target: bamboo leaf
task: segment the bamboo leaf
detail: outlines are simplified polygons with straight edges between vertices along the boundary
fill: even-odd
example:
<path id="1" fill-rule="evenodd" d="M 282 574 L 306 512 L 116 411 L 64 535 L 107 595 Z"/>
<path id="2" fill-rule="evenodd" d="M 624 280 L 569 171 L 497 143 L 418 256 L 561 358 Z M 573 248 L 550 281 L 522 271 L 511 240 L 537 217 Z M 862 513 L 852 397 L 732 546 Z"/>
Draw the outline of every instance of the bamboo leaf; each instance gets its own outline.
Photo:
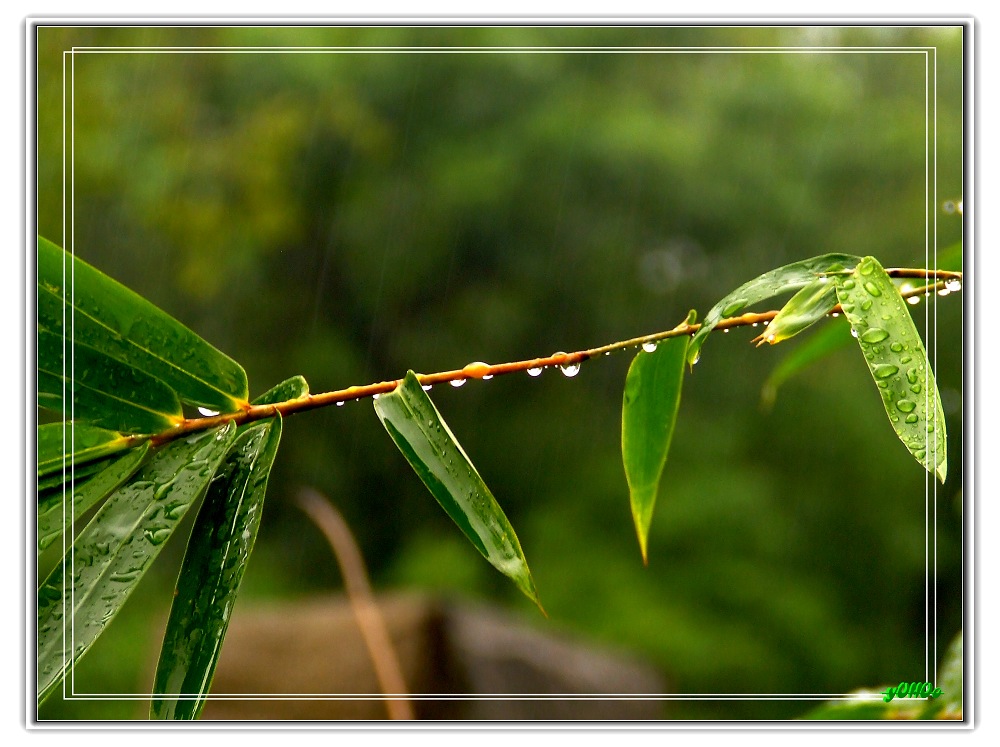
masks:
<path id="1" fill-rule="evenodd" d="M 100 469 L 95 475 L 75 474 L 77 481 L 72 490 L 72 506 L 67 509 L 64 504 L 68 492 L 62 484 L 57 490 L 50 490 L 40 496 L 38 507 L 38 552 L 44 550 L 88 510 L 98 502 L 119 488 L 134 474 L 141 464 L 149 448 L 149 443 L 145 442 L 122 456 L 99 463 Z M 67 480 L 67 485 L 74 482 Z"/>
<path id="2" fill-rule="evenodd" d="M 689 337 L 684 336 L 662 340 L 653 352 L 640 351 L 633 360 L 627 374 L 623 398 L 622 425 L 622 452 L 633 518 L 644 562 L 648 562 L 647 545 L 649 530 L 662 475 L 672 438 L 680 401 L 686 355 Z M 693 311 L 687 323 L 694 324 Z"/>
<path id="3" fill-rule="evenodd" d="M 832 266 L 854 267 L 861 258 L 851 254 L 830 253 L 786 265 L 767 272 L 744 284 L 723 298 L 709 311 L 690 344 L 687 353 L 688 363 L 693 366 L 699 358 L 701 348 L 709 334 L 722 319 L 744 313 L 751 306 L 786 292 L 796 291 L 807 285 Z"/>
<path id="4" fill-rule="evenodd" d="M 66 423 L 43 424 L 37 428 L 37 473 L 39 478 L 54 473 L 81 466 L 89 462 L 107 457 L 132 446 L 133 441 L 120 433 L 79 423 Z"/>
<path id="5" fill-rule="evenodd" d="M 903 298 L 880 264 L 872 257 L 865 257 L 850 275 L 833 276 L 841 306 L 852 327 L 868 366 L 879 389 L 888 417 L 897 435 L 916 460 L 943 483 L 947 474 L 946 425 L 934 377 L 922 342 Z"/>
<path id="6" fill-rule="evenodd" d="M 177 395 L 162 382 L 149 375 L 86 345 L 80 344 L 73 345 L 73 359 L 70 366 L 63 359 L 63 338 L 40 329 L 38 333 L 38 406 L 59 412 L 68 418 L 88 420 L 90 424 L 108 429 L 130 433 L 156 433 L 173 427 L 183 421 L 183 413 Z"/>
<path id="7" fill-rule="evenodd" d="M 794 348 L 775 368 L 763 385 L 761 393 L 761 404 L 766 409 L 772 408 L 779 387 L 792 377 L 808 366 L 836 350 L 846 346 L 851 339 L 845 324 L 833 320 L 800 345 Z"/>
<path id="8" fill-rule="evenodd" d="M 410 371 L 395 390 L 376 399 L 374 405 L 379 418 L 399 449 L 438 502 L 482 555 L 498 570 L 512 579 L 519 589 L 541 608 L 532 577 L 515 533 L 499 505 L 430 399 L 423 390 L 414 373 Z"/>
<path id="9" fill-rule="evenodd" d="M 777 344 L 793 337 L 823 318 L 835 308 L 838 302 L 835 285 L 826 276 L 815 279 L 796 293 L 781 309 L 762 334 L 752 340 L 758 347 L 765 342 L 771 345 Z"/>
<path id="10" fill-rule="evenodd" d="M 38 608 L 37 693 L 39 702 L 54 691 L 72 667 L 89 649 L 131 594 L 193 502 L 203 493 L 235 436 L 235 426 L 230 424 L 223 428 L 197 434 L 171 443 L 159 449 L 132 480 L 113 493 L 76 540 L 71 550 L 38 589 Z"/>
<path id="11" fill-rule="evenodd" d="M 275 404 L 305 396 L 309 393 L 309 387 L 304 377 L 297 375 L 280 383 L 255 399 L 252 404 L 258 405 L 263 404 Z"/>
<path id="12" fill-rule="evenodd" d="M 38 237 L 38 329 L 89 347 L 162 381 L 184 401 L 222 412 L 234 412 L 245 406 L 248 395 L 246 374 L 240 366 L 186 327 L 143 298 L 42 237 Z"/>
<path id="13" fill-rule="evenodd" d="M 259 527 L 267 480 L 280 440 L 282 419 L 278 418 L 250 426 L 238 436 L 211 485 L 200 510 L 185 553 L 156 671 L 150 717 L 158 719 L 191 720 L 198 717 L 205 704 L 235 601 Z"/>

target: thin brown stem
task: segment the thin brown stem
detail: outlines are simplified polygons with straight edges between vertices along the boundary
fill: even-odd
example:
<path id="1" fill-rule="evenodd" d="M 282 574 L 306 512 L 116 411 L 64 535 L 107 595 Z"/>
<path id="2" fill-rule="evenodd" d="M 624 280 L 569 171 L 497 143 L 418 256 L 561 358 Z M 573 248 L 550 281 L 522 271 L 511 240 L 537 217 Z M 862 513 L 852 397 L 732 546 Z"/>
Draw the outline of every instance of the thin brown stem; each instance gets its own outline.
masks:
<path id="1" fill-rule="evenodd" d="M 570 353 L 559 352 L 548 356 L 497 364 L 478 362 L 468 364 L 462 368 L 428 374 L 417 374 L 418 381 L 426 387 L 447 382 L 463 382 L 469 379 L 487 379 L 516 372 L 541 370 L 550 367 L 575 367 L 592 358 L 675 337 L 695 334 L 700 328 L 701 324 L 689 324 L 685 321 L 671 329 Z M 251 405 L 238 412 L 185 420 L 177 426 L 151 437 L 151 443 L 158 445 L 192 433 L 234 422 L 239 425 L 272 417 L 279 413 L 283 416 L 392 392 L 401 382 L 399 378 L 327 392 L 308 395 L 276 404 Z M 962 273 L 941 270 L 937 271 L 907 268 L 892 268 L 885 271 L 892 277 L 905 278 L 936 279 L 932 284 L 900 291 L 904 298 L 927 295 L 950 288 L 949 284 L 962 280 Z M 748 313 L 721 320 L 714 329 L 726 330 L 737 327 L 754 326 L 770 321 L 778 314 L 777 309 L 760 313 Z M 843 313 L 839 305 L 831 309 L 830 316 Z"/>

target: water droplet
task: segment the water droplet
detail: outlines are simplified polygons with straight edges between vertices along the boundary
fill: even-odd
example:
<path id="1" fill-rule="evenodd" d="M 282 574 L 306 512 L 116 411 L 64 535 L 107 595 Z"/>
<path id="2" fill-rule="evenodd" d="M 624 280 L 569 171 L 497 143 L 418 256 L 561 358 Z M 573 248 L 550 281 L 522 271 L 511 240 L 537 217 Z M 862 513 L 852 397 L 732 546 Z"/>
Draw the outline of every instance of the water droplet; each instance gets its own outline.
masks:
<path id="1" fill-rule="evenodd" d="M 346 401 L 341 400 L 341 401 L 336 402 L 336 406 L 339 407 L 340 407 L 344 406 L 345 402 Z"/>
<path id="2" fill-rule="evenodd" d="M 581 367 L 580 363 L 570 363 L 559 366 L 563 374 L 568 377 L 573 377 L 579 372 Z"/>
<path id="3" fill-rule="evenodd" d="M 467 364 L 463 369 L 463 373 L 467 375 L 468 377 L 480 379 L 485 378 L 489 372 L 490 367 L 487 363 L 478 361 Z"/>
<path id="4" fill-rule="evenodd" d="M 898 342 L 893 342 L 890 346 L 890 350 L 897 353 L 903 351 L 903 345 Z"/>
<path id="5" fill-rule="evenodd" d="M 852 327 L 851 330 L 851 334 L 854 338 L 858 338 L 859 334 L 856 328 Z"/>
<path id="6" fill-rule="evenodd" d="M 691 362 L 691 365 L 697 365 L 700 360 L 701 356 L 700 351 L 699 351 Z"/>
<path id="7" fill-rule="evenodd" d="M 751 326 L 755 328 L 758 327 L 758 323 L 757 322 L 753 322 Z"/>
<path id="8" fill-rule="evenodd" d="M 909 368 L 906 373 L 907 380 L 912 384 L 918 383 L 919 378 L 917 369 L 913 368 Z"/>
<path id="9" fill-rule="evenodd" d="M 165 528 L 159 528 L 161 529 L 150 530 L 146 530 L 144 534 L 147 540 L 154 545 L 161 545 L 170 535 L 172 530 Z"/>
<path id="10" fill-rule="evenodd" d="M 541 367 L 532 367 L 527 369 L 528 376 L 536 377 L 542 374 L 543 368 Z"/>
<path id="11" fill-rule="evenodd" d="M 861 334 L 860 339 L 864 342 L 872 344 L 882 341 L 889 337 L 889 333 L 883 329 L 875 327 L 873 327 Z"/>
<path id="12" fill-rule="evenodd" d="M 646 342 L 642 344 L 642 348 L 645 352 L 650 353 L 654 352 L 657 348 L 657 342 L 653 341 L 654 342 Z"/>
<path id="13" fill-rule="evenodd" d="M 914 384 L 910 386 L 910 391 L 914 393 L 915 394 L 919 394 L 921 390 L 921 388 L 920 384 Z"/>
<path id="14" fill-rule="evenodd" d="M 855 282 L 851 279 L 847 279 L 842 283 L 842 287 L 848 289 L 853 289 L 855 286 Z"/>
<path id="15" fill-rule="evenodd" d="M 832 318 L 837 318 L 841 315 L 837 312 L 833 312 L 831 315 Z"/>
<path id="16" fill-rule="evenodd" d="M 946 289 L 952 292 L 956 292 L 961 290 L 962 286 L 961 281 L 955 279 L 951 279 L 946 282 Z"/>
<path id="17" fill-rule="evenodd" d="M 875 283 L 871 281 L 864 281 L 864 287 L 869 294 L 877 297 L 881 295 L 881 291 Z"/>
<path id="18" fill-rule="evenodd" d="M 912 357 L 907 355 L 908 356 L 904 356 L 900 359 L 902 363 L 909 363 L 912 359 Z"/>
<path id="19" fill-rule="evenodd" d="M 890 364 L 881 364 L 874 367 L 873 373 L 876 378 L 883 379 L 889 378 L 898 372 L 898 367 Z"/>
<path id="20" fill-rule="evenodd" d="M 429 391 L 433 388 L 431 384 L 424 384 L 426 385 L 422 385 L 422 389 L 425 391 Z"/>
<path id="21" fill-rule="evenodd" d="M 905 417 L 905 422 L 910 424 L 915 423 L 920 419 L 915 413 L 910 413 Z"/>
<path id="22" fill-rule="evenodd" d="M 950 294 L 950 290 L 946 287 L 938 291 L 938 295 L 943 297 L 948 295 Z"/>
<path id="23" fill-rule="evenodd" d="M 926 455 L 926 450 L 922 449 L 917 450 L 913 453 L 915 457 L 922 460 Z"/>
<path id="24" fill-rule="evenodd" d="M 907 413 L 912 412 L 916 407 L 916 403 L 912 401 L 904 399 L 901 399 L 896 402 L 896 408 L 902 412 Z"/>
<path id="25" fill-rule="evenodd" d="M 906 299 L 907 303 L 911 305 L 915 305 L 919 304 L 920 300 L 920 296 L 911 296 Z"/>
<path id="26" fill-rule="evenodd" d="M 463 386 L 466 381 L 466 379 L 455 379 L 450 382 L 451 386 L 458 388 L 459 387 Z"/>
<path id="27" fill-rule="evenodd" d="M 724 328 L 723 331 L 724 334 L 728 334 L 730 330 L 728 327 L 726 328 Z"/>
<path id="28" fill-rule="evenodd" d="M 871 275 L 874 270 L 874 264 L 869 260 L 862 262 L 858 267 L 860 274 L 866 276 Z"/>
<path id="29" fill-rule="evenodd" d="M 206 417 L 210 417 L 219 415 L 219 412 L 202 407 L 198 406 L 197 409 L 200 414 Z"/>
<path id="30" fill-rule="evenodd" d="M 380 398 L 380 394 L 379 393 L 375 393 L 374 395 L 373 393 L 373 400 L 377 400 Z"/>
<path id="31" fill-rule="evenodd" d="M 861 303 L 861 307 L 863 311 L 868 311 L 871 307 L 873 303 L 871 299 L 866 299 Z"/>

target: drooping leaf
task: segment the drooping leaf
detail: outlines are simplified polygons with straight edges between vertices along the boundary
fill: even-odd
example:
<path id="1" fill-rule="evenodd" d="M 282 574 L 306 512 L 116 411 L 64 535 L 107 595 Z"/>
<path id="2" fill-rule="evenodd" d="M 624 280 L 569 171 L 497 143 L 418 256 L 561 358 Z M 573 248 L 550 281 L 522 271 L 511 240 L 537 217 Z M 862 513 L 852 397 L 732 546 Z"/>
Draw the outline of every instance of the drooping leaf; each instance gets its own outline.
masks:
<path id="1" fill-rule="evenodd" d="M 409 371 L 394 391 L 380 396 L 374 403 L 376 413 L 396 445 L 438 502 L 470 541 L 493 566 L 513 580 L 520 590 L 540 607 L 536 589 L 517 537 L 501 508 L 413 373 Z"/>
<path id="2" fill-rule="evenodd" d="M 679 406 L 683 381 L 685 358 L 689 337 L 685 336 L 662 340 L 653 352 L 640 351 L 633 360 L 627 374 L 623 398 L 622 425 L 622 455 L 629 490 L 632 514 L 644 562 L 648 562 L 647 550 L 648 534 L 662 475 L 672 438 Z M 688 323 L 693 324 L 693 312 Z"/>
<path id="3" fill-rule="evenodd" d="M 156 719 L 192 720 L 198 717 L 205 704 L 232 611 L 259 526 L 268 476 L 280 441 L 281 421 L 279 417 L 247 427 L 237 438 L 210 486 L 191 534 L 180 572 L 155 676 L 150 716 Z"/>
<path id="4" fill-rule="evenodd" d="M 177 396 L 167 385 L 153 377 L 88 346 L 79 343 L 73 346 L 72 360 L 63 361 L 63 338 L 41 329 L 38 334 L 38 405 L 58 412 L 68 419 L 83 419 L 96 426 L 126 433 L 150 434 L 164 431 L 183 421 L 183 413 Z"/>
<path id="5" fill-rule="evenodd" d="M 222 412 L 236 411 L 246 404 L 248 394 L 246 373 L 240 366 L 179 322 L 143 298 L 44 238 L 38 237 L 38 328 L 94 349 L 164 382 L 184 401 Z"/>
<path id="6" fill-rule="evenodd" d="M 791 351 L 775 368 L 763 385 L 761 393 L 761 404 L 767 410 L 773 405 L 779 387 L 797 373 L 836 350 L 847 346 L 851 340 L 848 325 L 834 320 L 830 322 L 797 347 L 793 347 Z"/>
<path id="7" fill-rule="evenodd" d="M 39 496 L 38 511 L 38 552 L 44 550 L 89 509 L 124 484 L 139 468 L 149 448 L 148 440 L 118 458 L 102 462 L 100 471 L 92 475 L 76 475 L 77 480 L 72 493 L 72 506 L 65 506 L 71 481 L 55 490 L 47 491 Z"/>
<path id="8" fill-rule="evenodd" d="M 823 318 L 835 308 L 838 302 L 835 285 L 826 277 L 815 279 L 796 293 L 779 311 L 762 334 L 752 340 L 758 347 L 765 342 L 774 345 L 793 337 Z"/>
<path id="9" fill-rule="evenodd" d="M 158 450 L 133 479 L 113 493 L 76 540 L 70 552 L 41 585 L 38 594 L 37 694 L 39 702 L 54 691 L 72 667 L 87 651 L 124 604 L 193 502 L 204 492 L 235 436 L 236 425 L 230 424 L 222 428 L 204 432 L 167 444 Z"/>
<path id="10" fill-rule="evenodd" d="M 945 421 L 935 380 L 922 342 L 903 298 L 882 267 L 873 257 L 865 257 L 850 275 L 834 276 L 841 307 L 851 324 L 859 345 L 881 395 L 889 420 L 897 435 L 915 459 L 942 482 L 946 479 L 947 465 Z"/>
<path id="11" fill-rule="evenodd" d="M 89 462 L 107 457 L 132 446 L 134 441 L 120 433 L 83 424 L 66 422 L 41 425 L 37 430 L 37 473 L 39 478 L 74 467 L 79 467 Z"/>
<path id="12" fill-rule="evenodd" d="M 820 274 L 837 265 L 850 268 L 860 261 L 860 257 L 848 254 L 830 253 L 786 265 L 767 272 L 742 285 L 719 301 L 708 313 L 688 347 L 687 357 L 689 365 L 694 365 L 700 356 L 700 350 L 708 335 L 722 319 L 742 314 L 751 306 L 786 292 L 795 291 L 809 284 Z"/>

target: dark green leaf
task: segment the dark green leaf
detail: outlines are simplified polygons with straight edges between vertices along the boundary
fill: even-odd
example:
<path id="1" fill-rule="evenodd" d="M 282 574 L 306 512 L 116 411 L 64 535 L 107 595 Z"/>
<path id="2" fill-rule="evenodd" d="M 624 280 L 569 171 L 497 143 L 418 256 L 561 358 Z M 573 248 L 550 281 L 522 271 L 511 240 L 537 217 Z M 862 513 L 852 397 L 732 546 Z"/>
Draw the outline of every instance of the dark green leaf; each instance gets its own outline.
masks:
<path id="1" fill-rule="evenodd" d="M 111 495 L 73 544 L 73 548 L 38 589 L 38 627 L 37 690 L 39 702 L 54 691 L 74 664 L 83 656 L 124 604 L 193 502 L 204 492 L 235 436 L 236 427 L 231 425 L 180 439 L 159 449 L 134 478 Z"/>
<path id="2" fill-rule="evenodd" d="M 622 450 L 624 467 L 630 492 L 631 509 L 644 562 L 647 562 L 647 545 L 649 529 L 657 497 L 661 477 L 666 461 L 676 421 L 683 381 L 685 358 L 689 337 L 685 336 L 662 340 L 653 352 L 638 352 L 629 369 L 624 390 L 622 418 Z"/>
<path id="3" fill-rule="evenodd" d="M 197 518 L 183 561 L 157 668 L 150 714 L 152 719 L 196 720 L 205 704 L 231 614 L 259 526 L 268 476 L 280 441 L 281 422 L 280 417 L 247 427 L 238 437 L 210 486 Z"/>
<path id="4" fill-rule="evenodd" d="M 71 510 L 64 506 L 68 490 L 62 489 L 48 491 L 40 497 L 38 507 L 38 547 L 39 553 L 46 548 L 90 508 L 124 484 L 140 466 L 149 448 L 149 443 L 145 442 L 119 458 L 100 463 L 101 470 L 91 476 L 82 476 L 77 472 Z"/>
<path id="5" fill-rule="evenodd" d="M 83 344 L 73 345 L 73 357 L 68 361 L 63 360 L 63 338 L 40 329 L 38 335 L 38 405 L 58 412 L 68 419 L 84 419 L 94 425 L 117 431 L 146 434 L 164 431 L 183 421 L 182 409 L 175 393 L 161 381 Z"/>
<path id="6" fill-rule="evenodd" d="M 922 342 L 903 298 L 880 264 L 873 257 L 865 257 L 850 275 L 834 276 L 840 304 L 851 325 L 882 398 L 888 417 L 897 435 L 918 462 L 944 483 L 947 474 L 946 425 L 934 377 Z"/>
<path id="7" fill-rule="evenodd" d="M 833 320 L 798 346 L 794 348 L 775 368 L 762 387 L 761 402 L 765 408 L 770 408 L 774 403 L 778 388 L 786 381 L 803 369 L 834 351 L 848 345 L 851 338 L 846 324 Z"/>
<path id="8" fill-rule="evenodd" d="M 38 242 L 38 328 L 90 347 L 162 381 L 184 401 L 222 412 L 236 411 L 246 404 L 248 394 L 246 373 L 238 364 L 151 303 L 40 236 Z"/>
<path id="9" fill-rule="evenodd" d="M 438 502 L 470 541 L 493 566 L 506 575 L 535 603 L 539 604 L 537 592 L 517 537 L 502 510 L 432 402 L 423 390 L 414 373 L 410 371 L 395 390 L 376 399 L 374 405 L 379 418 L 399 449 Z"/>
<path id="10" fill-rule="evenodd" d="M 113 456 L 96 460 L 77 466 L 72 470 L 53 472 L 37 480 L 37 487 L 40 501 L 42 494 L 51 492 L 74 480 L 79 484 L 86 478 L 95 474 L 105 468 L 113 458 Z"/>
<path id="11" fill-rule="evenodd" d="M 861 259 L 855 255 L 832 253 L 789 264 L 767 272 L 744 284 L 723 298 L 709 311 L 690 344 L 687 353 L 688 363 L 693 366 L 700 356 L 700 350 L 708 335 L 722 319 L 742 314 L 751 306 L 786 292 L 795 291 L 807 285 L 833 266 L 853 267 Z"/>
<path id="12" fill-rule="evenodd" d="M 67 423 L 42 424 L 37 430 L 37 473 L 39 478 L 52 473 L 79 467 L 94 460 L 101 459 L 133 446 L 133 441 L 120 433 L 79 423 Z"/>
<path id="13" fill-rule="evenodd" d="M 286 380 L 273 387 L 269 390 L 255 399 L 252 404 L 258 405 L 263 404 L 277 404 L 286 401 L 303 397 L 309 393 L 309 387 L 304 377 L 297 375 Z"/>

